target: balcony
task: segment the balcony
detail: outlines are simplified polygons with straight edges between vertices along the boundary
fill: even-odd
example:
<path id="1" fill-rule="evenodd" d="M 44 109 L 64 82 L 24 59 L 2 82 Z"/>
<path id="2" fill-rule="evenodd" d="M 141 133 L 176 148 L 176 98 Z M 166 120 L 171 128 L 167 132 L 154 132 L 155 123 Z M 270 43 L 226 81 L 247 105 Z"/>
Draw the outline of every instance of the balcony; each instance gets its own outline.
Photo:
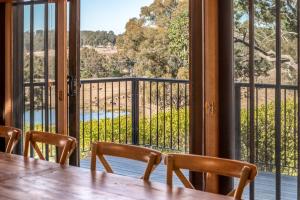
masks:
<path id="1" fill-rule="evenodd" d="M 89 154 L 92 141 L 107 141 L 128 144 L 140 145 L 161 150 L 165 152 L 189 152 L 189 81 L 185 80 L 149 78 L 106 78 L 102 79 L 81 79 L 80 130 L 81 167 L 90 168 Z M 257 199 L 273 199 L 275 192 L 275 145 L 274 127 L 275 112 L 274 97 L 275 85 L 269 84 L 255 84 L 256 97 L 255 122 L 255 163 L 259 166 L 260 173 L 256 181 Z M 281 157 L 283 162 L 281 167 L 283 194 L 286 199 L 296 199 L 297 171 L 297 105 L 297 87 L 292 85 L 283 85 L 281 89 L 283 94 L 282 103 L 282 142 Z M 251 153 L 250 149 L 249 122 L 249 83 L 235 83 L 236 125 L 236 159 L 249 161 Z M 51 100 L 48 112 L 44 107 L 39 107 L 38 100 L 34 107 L 38 108 L 34 112 L 28 108 L 25 113 L 25 129 L 30 126 L 29 115 L 35 115 L 35 123 L 36 129 L 43 128 L 45 124 L 45 113 L 49 113 L 50 126 L 54 131 L 55 119 L 55 110 Z M 108 158 L 110 162 L 119 174 L 137 177 L 144 168 L 143 164 L 136 162 L 130 164 L 124 159 Z M 153 173 L 153 179 L 158 182 L 165 182 L 165 170 L 163 164 Z M 42 95 L 45 88 L 45 83 L 35 83 L 33 88 Z M 29 90 L 30 84 L 25 84 L 25 91 Z M 49 99 L 53 99 L 54 93 L 50 92 Z M 175 184 L 182 186 L 179 181 L 175 179 Z M 128 170 L 120 166 L 131 166 Z M 53 83 L 49 87 L 56 87 Z M 103 170 L 99 164 L 99 170 Z M 247 189 L 245 195 L 248 195 Z"/>

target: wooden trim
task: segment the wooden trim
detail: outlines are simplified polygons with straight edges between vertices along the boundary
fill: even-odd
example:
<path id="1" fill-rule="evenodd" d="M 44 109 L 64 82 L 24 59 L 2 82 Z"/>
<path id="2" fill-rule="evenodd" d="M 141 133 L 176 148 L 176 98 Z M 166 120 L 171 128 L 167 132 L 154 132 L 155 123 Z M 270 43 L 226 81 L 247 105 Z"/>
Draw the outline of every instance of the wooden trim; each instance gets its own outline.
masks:
<path id="1" fill-rule="evenodd" d="M 12 3 L 6 3 L 5 8 L 5 106 L 4 111 L 5 125 L 8 126 L 12 126 L 12 115 L 13 109 L 12 111 L 13 105 L 13 83 L 12 78 L 13 80 L 12 73 L 13 69 L 12 54 L 13 49 L 12 46 L 12 39 L 13 31 L 12 27 L 13 19 L 13 10 Z"/>
<path id="2" fill-rule="evenodd" d="M 204 70 L 203 37 L 203 0 L 190 0 L 190 65 L 190 143 L 189 141 L 190 147 L 189 149 L 191 154 L 204 155 L 204 142 L 203 138 L 204 134 L 204 115 L 203 117 L 204 109 L 204 73 L 203 68 Z M 203 189 L 203 175 L 200 173 L 190 172 L 190 180 L 196 189 Z"/>
<path id="3" fill-rule="evenodd" d="M 4 68 L 5 64 L 5 4 L 1 3 L 0 4 L 0 125 L 4 125 L 5 124 L 4 117 L 5 97 L 4 99 L 5 93 L 5 66 Z M 5 152 L 5 138 L 0 137 L 0 150 L 1 152 Z"/>
<path id="4" fill-rule="evenodd" d="M 218 97 L 219 89 L 219 76 L 218 45 L 218 0 L 204 0 L 204 70 L 205 104 L 204 116 L 205 124 L 205 156 L 219 157 L 219 95 Z M 218 185 L 218 177 L 214 175 L 206 177 L 206 189 L 217 194 L 219 190 Z"/>
<path id="5" fill-rule="evenodd" d="M 13 43 L 13 64 L 12 62 L 13 67 L 12 71 L 13 71 L 12 75 L 13 87 L 13 123 L 12 125 L 17 128 L 22 129 L 23 127 L 23 116 L 24 104 L 23 106 L 24 99 L 24 95 L 19 95 L 24 93 L 24 89 L 23 85 L 24 79 L 24 75 L 23 77 L 24 69 L 24 40 L 23 34 L 24 30 L 24 20 L 22 16 L 24 15 L 24 6 L 20 5 L 14 5 L 13 8 L 13 33 L 12 37 Z M 20 154 L 22 153 L 22 143 L 18 143 L 16 150 L 17 153 Z"/>
<path id="6" fill-rule="evenodd" d="M 57 59 L 57 99 L 58 97 L 57 103 L 57 107 L 58 111 L 57 116 L 57 132 L 64 135 L 68 135 L 67 128 L 67 111 L 68 113 L 67 104 L 67 72 L 68 74 L 67 65 L 67 0 L 62 0 L 57 2 Z"/>
<path id="7" fill-rule="evenodd" d="M 4 125 L 4 113 L 5 97 L 4 99 L 5 93 L 5 51 L 5 4 L 1 3 L 0 6 L 0 124 L 3 125 Z"/>
<path id="8" fill-rule="evenodd" d="M 235 119 L 234 115 L 235 111 L 234 93 L 234 89 L 233 46 L 233 0 L 219 0 L 219 41 L 223 41 L 219 43 L 219 73 L 223 75 L 219 77 L 219 94 L 220 104 L 219 125 L 220 129 L 219 134 L 219 155 L 221 158 L 234 159 L 235 157 Z M 224 177 L 219 177 L 219 192 L 222 194 L 226 194 L 233 189 L 234 183 L 232 178 Z"/>
<path id="9" fill-rule="evenodd" d="M 190 82 L 191 80 L 190 94 L 190 153 L 194 154 L 212 156 L 217 157 L 219 154 L 219 83 L 218 40 L 218 0 L 190 0 L 190 66 Z M 205 188 L 218 194 L 218 176 L 210 176 L 206 181 Z M 202 174 L 192 173 L 190 175 L 190 179 L 195 188 L 200 189 L 204 189 Z"/>
<path id="10" fill-rule="evenodd" d="M 69 6 L 70 13 L 70 17 L 69 46 L 69 75 L 73 78 L 75 87 L 73 92 L 75 93 L 69 96 L 69 120 L 72 124 L 69 127 L 69 132 L 70 136 L 75 137 L 78 141 L 80 137 L 80 131 L 79 133 L 80 125 L 80 117 L 79 119 L 80 113 L 80 0 L 74 0 L 70 2 Z M 80 149 L 78 146 L 73 153 L 70 158 L 70 165 L 76 166 L 80 166 Z"/>
<path id="11" fill-rule="evenodd" d="M 219 90 L 218 81 L 219 77 L 218 70 L 219 65 L 218 60 L 218 0 L 204 0 L 205 17 L 204 32 L 204 62 L 205 70 L 204 68 L 205 102 L 205 134 L 206 132 L 205 141 L 205 154 L 208 156 L 218 156 L 218 136 L 219 130 L 218 126 L 219 104 L 218 92 Z"/>

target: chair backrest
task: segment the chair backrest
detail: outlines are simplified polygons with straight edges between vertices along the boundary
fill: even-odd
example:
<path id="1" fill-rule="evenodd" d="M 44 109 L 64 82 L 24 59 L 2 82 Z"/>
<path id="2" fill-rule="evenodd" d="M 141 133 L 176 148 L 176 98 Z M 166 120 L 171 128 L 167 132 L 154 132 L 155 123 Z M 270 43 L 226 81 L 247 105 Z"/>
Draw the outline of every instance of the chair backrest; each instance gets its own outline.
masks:
<path id="1" fill-rule="evenodd" d="M 233 160 L 202 156 L 195 155 L 179 154 L 168 154 L 165 159 L 165 163 L 167 166 L 167 184 L 172 187 L 173 170 L 185 187 L 195 189 L 191 183 L 184 175 L 180 169 L 184 169 L 196 172 L 203 172 L 208 176 L 212 174 L 230 177 L 240 178 L 237 188 L 230 192 L 228 195 L 232 196 L 236 199 L 241 199 L 243 192 L 245 186 L 250 182 L 254 180 L 257 174 L 257 168 L 255 165 L 245 162 Z M 208 192 L 212 192 L 207 190 L 206 190 Z"/>
<path id="2" fill-rule="evenodd" d="M 143 176 L 142 179 L 147 180 L 149 180 L 151 173 L 156 167 L 156 166 L 160 164 L 162 157 L 161 153 L 158 151 L 147 148 L 137 146 L 120 144 L 104 142 L 98 142 L 93 144 L 92 152 L 91 165 L 91 170 L 96 170 L 96 156 L 97 156 L 107 172 L 109 173 L 113 173 L 112 169 L 104 157 L 104 155 L 108 155 L 109 156 L 125 158 L 129 159 L 143 162 L 147 163 L 147 167 L 146 168 Z"/>
<path id="3" fill-rule="evenodd" d="M 45 159 L 42 153 L 37 144 L 37 143 L 41 143 L 51 145 L 53 145 L 60 149 L 61 154 L 58 163 L 62 164 L 66 164 L 66 162 L 69 157 L 72 153 L 76 147 L 77 143 L 75 138 L 58 134 L 52 133 L 34 131 L 30 131 L 26 133 L 24 156 L 27 157 L 29 152 L 29 149 L 30 143 L 40 159 L 45 160 Z"/>
<path id="4" fill-rule="evenodd" d="M 19 129 L 11 127 L 4 126 L 0 126 L 0 137 L 5 138 L 6 146 L 5 152 L 8 153 L 12 153 L 13 150 L 16 145 L 17 144 L 22 133 L 23 132 Z"/>

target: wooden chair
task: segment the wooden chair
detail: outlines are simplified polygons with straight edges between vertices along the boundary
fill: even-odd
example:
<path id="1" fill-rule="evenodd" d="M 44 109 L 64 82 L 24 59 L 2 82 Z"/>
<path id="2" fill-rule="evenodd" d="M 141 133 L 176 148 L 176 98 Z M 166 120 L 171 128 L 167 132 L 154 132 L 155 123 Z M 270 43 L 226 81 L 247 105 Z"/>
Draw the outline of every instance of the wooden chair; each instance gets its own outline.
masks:
<path id="1" fill-rule="evenodd" d="M 143 180 L 148 181 L 150 177 L 151 173 L 155 169 L 157 165 L 159 165 L 162 159 L 162 156 L 160 152 L 147 148 L 137 146 L 120 144 L 111 143 L 103 142 L 98 142 L 93 144 L 92 152 L 91 165 L 91 170 L 95 171 L 96 169 L 96 156 L 97 156 L 107 172 L 109 173 L 113 173 L 113 171 L 106 159 L 105 160 L 104 155 L 107 155 L 117 157 L 125 158 L 133 160 L 135 160 L 147 163 L 147 166 L 145 170 L 144 174 L 142 178 Z"/>
<path id="2" fill-rule="evenodd" d="M 53 145 L 60 149 L 61 154 L 58 163 L 64 165 L 69 157 L 72 153 L 76 147 L 77 143 L 75 138 L 69 136 L 65 136 L 58 134 L 42 132 L 34 131 L 30 131 L 26 133 L 25 145 L 24 154 L 25 157 L 28 157 L 30 143 L 41 160 L 45 160 L 45 159 L 42 153 L 37 144 L 37 143 L 41 143 L 51 145 Z"/>
<path id="3" fill-rule="evenodd" d="M 4 138 L 5 139 L 6 147 L 5 152 L 11 154 L 14 148 L 18 142 L 20 137 L 22 133 L 23 132 L 19 129 L 11 127 L 4 126 L 0 126 L 0 137 Z"/>
<path id="4" fill-rule="evenodd" d="M 232 196 L 236 199 L 241 199 L 243 192 L 245 186 L 250 182 L 254 180 L 257 174 L 257 168 L 255 165 L 245 162 L 238 161 L 211 157 L 200 156 L 196 155 L 178 154 L 168 154 L 164 161 L 167 166 L 167 184 L 172 187 L 173 170 L 186 188 L 194 189 L 194 187 L 188 179 L 184 175 L 180 169 L 185 169 L 196 172 L 202 172 L 206 174 L 206 176 L 213 174 L 230 177 L 240 178 L 237 188 L 230 192 L 227 196 Z M 213 192 L 208 189 L 205 190 L 208 192 Z"/>

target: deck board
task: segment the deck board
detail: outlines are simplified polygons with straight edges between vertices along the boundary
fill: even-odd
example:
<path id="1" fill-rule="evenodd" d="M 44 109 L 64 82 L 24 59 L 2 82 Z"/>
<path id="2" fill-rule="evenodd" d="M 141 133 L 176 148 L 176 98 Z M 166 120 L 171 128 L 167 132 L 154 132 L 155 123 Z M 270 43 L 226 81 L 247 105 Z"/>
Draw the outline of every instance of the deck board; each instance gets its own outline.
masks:
<path id="1" fill-rule="evenodd" d="M 124 159 L 120 158 L 110 157 L 108 155 L 107 159 L 115 173 L 121 175 L 137 178 L 141 177 L 145 168 L 146 164 L 141 162 Z M 260 173 L 257 177 L 255 182 L 255 186 L 256 194 L 255 199 L 262 200 L 275 200 L 275 174 L 269 173 Z M 293 200 L 297 199 L 297 178 L 289 176 L 282 176 L 282 200 Z M 166 169 L 164 165 L 160 164 L 152 174 L 149 180 L 156 182 L 165 183 Z M 90 159 L 88 158 L 81 161 L 81 167 L 86 168 L 90 168 Z M 179 187 L 183 187 L 183 186 L 176 176 L 174 176 L 174 185 Z M 104 170 L 101 164 L 98 161 L 97 166 L 97 170 L 102 171 Z M 248 199 L 248 195 L 249 193 L 247 188 L 244 193 L 244 199 Z M 184 170 L 184 173 L 187 177 L 188 172 Z"/>

